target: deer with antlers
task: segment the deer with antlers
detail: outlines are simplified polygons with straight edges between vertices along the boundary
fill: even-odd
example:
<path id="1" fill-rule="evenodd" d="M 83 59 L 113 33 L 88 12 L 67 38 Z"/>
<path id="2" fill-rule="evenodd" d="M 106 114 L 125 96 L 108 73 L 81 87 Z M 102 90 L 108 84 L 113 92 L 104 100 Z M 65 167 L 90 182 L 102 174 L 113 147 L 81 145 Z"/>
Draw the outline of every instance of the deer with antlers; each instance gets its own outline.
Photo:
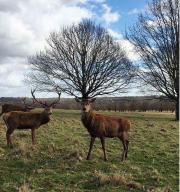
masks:
<path id="1" fill-rule="evenodd" d="M 107 160 L 105 148 L 105 138 L 108 137 L 110 138 L 117 137 L 121 140 L 123 144 L 123 148 L 122 161 L 126 159 L 127 158 L 128 150 L 128 146 L 129 142 L 128 137 L 128 131 L 130 130 L 131 124 L 129 120 L 125 118 L 120 118 L 107 116 L 99 114 L 94 113 L 91 108 L 91 104 L 95 101 L 95 98 L 91 99 L 82 99 L 76 98 L 76 101 L 81 103 L 82 107 L 82 115 L 81 119 L 83 124 L 87 129 L 91 137 L 89 152 L 88 151 L 87 160 L 89 160 L 90 159 L 91 151 L 96 138 L 100 138 L 104 155 L 104 160 L 106 161 Z"/>
<path id="2" fill-rule="evenodd" d="M 27 112 L 17 111 L 13 111 L 6 113 L 3 115 L 3 119 L 7 127 L 6 137 L 7 141 L 7 146 L 13 147 L 12 146 L 11 135 L 15 129 L 31 129 L 32 140 L 32 144 L 35 144 L 35 129 L 39 128 L 40 126 L 45 124 L 49 122 L 50 120 L 50 116 L 52 113 L 52 108 L 54 108 L 56 104 L 60 101 L 60 98 L 61 92 L 57 92 L 58 96 L 58 99 L 54 101 L 50 104 L 47 104 L 47 102 L 43 102 L 37 99 L 36 99 L 34 94 L 35 90 L 31 90 L 31 93 L 34 101 L 40 104 L 44 109 L 42 112 Z"/>
<path id="3" fill-rule="evenodd" d="M 0 116 L 4 113 L 10 112 L 13 111 L 25 111 L 23 112 L 29 111 L 35 108 L 29 105 L 27 105 L 26 100 L 26 98 L 22 98 L 22 101 L 24 105 L 10 104 L 3 104 L 2 107 L 2 113 L 1 111 Z"/>

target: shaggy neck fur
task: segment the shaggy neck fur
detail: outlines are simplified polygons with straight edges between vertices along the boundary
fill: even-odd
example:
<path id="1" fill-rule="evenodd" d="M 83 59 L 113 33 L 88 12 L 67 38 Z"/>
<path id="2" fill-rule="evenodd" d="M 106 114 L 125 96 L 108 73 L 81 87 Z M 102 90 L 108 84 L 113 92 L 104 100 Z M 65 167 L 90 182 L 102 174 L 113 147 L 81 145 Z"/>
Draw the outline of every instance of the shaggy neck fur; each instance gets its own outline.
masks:
<path id="1" fill-rule="evenodd" d="M 82 122 L 84 125 L 88 130 L 89 132 L 91 128 L 92 123 L 93 125 L 94 118 L 94 114 L 92 110 L 88 111 L 90 112 L 83 112 L 82 115 L 82 119 L 81 117 Z"/>
<path id="2" fill-rule="evenodd" d="M 45 112 L 44 111 L 41 115 L 41 123 L 44 124 L 48 123 L 50 120 L 50 115 Z"/>

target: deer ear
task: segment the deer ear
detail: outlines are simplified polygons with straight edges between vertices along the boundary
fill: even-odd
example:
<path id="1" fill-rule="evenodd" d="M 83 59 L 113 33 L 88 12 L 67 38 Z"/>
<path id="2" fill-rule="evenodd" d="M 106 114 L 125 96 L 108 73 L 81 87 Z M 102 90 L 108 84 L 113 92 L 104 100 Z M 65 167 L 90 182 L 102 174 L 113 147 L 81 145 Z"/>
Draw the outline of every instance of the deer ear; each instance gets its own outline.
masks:
<path id="1" fill-rule="evenodd" d="M 94 101 L 95 103 L 96 98 L 93 98 L 89 101 L 93 103 Z"/>

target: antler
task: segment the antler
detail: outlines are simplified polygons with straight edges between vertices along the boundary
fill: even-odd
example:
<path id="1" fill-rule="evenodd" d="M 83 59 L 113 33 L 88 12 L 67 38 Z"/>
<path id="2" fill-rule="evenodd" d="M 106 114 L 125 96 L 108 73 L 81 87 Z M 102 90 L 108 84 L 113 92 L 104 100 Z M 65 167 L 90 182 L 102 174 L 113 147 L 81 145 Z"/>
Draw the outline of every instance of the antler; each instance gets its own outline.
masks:
<path id="1" fill-rule="evenodd" d="M 75 96 L 75 101 L 77 102 L 88 101 L 93 102 L 97 99 L 96 98 L 90 97 L 84 98 Z"/>
<path id="2" fill-rule="evenodd" d="M 51 106 L 55 106 L 60 100 L 61 92 L 56 92 L 58 95 L 58 99 L 54 101 L 49 105 Z"/>
<path id="3" fill-rule="evenodd" d="M 24 97 L 23 96 L 22 101 L 25 107 L 27 105 L 26 102 L 26 97 Z"/>
<path id="4" fill-rule="evenodd" d="M 34 92 L 35 94 L 36 89 L 32 90 L 31 89 L 31 94 L 33 98 L 33 100 L 42 105 L 46 107 L 47 107 L 47 103 L 46 102 L 38 101 L 35 97 Z"/>
<path id="5" fill-rule="evenodd" d="M 61 88 L 59 86 L 55 86 L 54 89 L 54 90 L 58 95 L 58 99 L 54 101 L 49 105 L 50 107 L 53 106 L 54 107 L 60 100 L 61 92 Z M 53 91 L 53 90 L 52 89 L 52 91 Z"/>
<path id="6" fill-rule="evenodd" d="M 32 90 L 31 89 L 31 94 L 33 98 L 33 100 L 42 105 L 46 107 L 48 107 L 55 106 L 60 100 L 61 92 L 56 89 L 56 93 L 58 94 L 58 99 L 54 101 L 50 104 L 48 105 L 46 102 L 38 101 L 35 97 L 34 93 L 36 89 Z"/>

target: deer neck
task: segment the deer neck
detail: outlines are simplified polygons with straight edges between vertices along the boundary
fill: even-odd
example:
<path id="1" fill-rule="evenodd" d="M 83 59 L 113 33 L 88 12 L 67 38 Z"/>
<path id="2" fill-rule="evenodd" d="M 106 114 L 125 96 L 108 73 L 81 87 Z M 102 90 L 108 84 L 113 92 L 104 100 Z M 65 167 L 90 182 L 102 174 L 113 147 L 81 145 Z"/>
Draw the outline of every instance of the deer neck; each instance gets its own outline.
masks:
<path id="1" fill-rule="evenodd" d="M 88 118 L 94 114 L 93 110 L 92 109 L 88 112 L 82 112 L 82 116 Z"/>
<path id="2" fill-rule="evenodd" d="M 44 124 L 48 123 L 50 120 L 50 116 L 47 112 L 43 111 L 41 114 L 41 123 Z"/>
<path id="3" fill-rule="evenodd" d="M 89 127 L 89 125 L 91 122 L 93 118 L 93 114 L 94 114 L 92 110 L 88 111 L 90 112 L 83 112 L 82 115 L 81 119 L 85 127 Z"/>

